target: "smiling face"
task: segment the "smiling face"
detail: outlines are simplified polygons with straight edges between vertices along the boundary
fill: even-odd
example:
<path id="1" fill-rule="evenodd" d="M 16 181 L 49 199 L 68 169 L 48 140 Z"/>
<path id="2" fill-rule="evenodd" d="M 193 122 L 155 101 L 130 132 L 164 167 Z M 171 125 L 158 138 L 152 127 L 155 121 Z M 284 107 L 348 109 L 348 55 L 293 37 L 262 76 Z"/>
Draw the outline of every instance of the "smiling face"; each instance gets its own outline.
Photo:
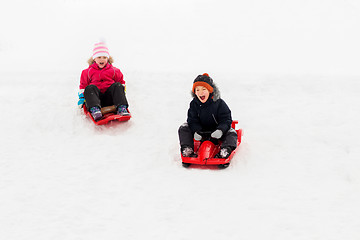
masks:
<path id="1" fill-rule="evenodd" d="M 97 64 L 100 69 L 106 66 L 108 62 L 108 58 L 104 56 L 99 56 L 98 58 L 97 56 L 94 60 L 96 64 Z"/>
<path id="2" fill-rule="evenodd" d="M 197 86 L 194 90 L 195 94 L 198 98 L 200 101 L 200 102 L 204 103 L 208 100 L 210 93 L 208 89 L 202 86 Z"/>

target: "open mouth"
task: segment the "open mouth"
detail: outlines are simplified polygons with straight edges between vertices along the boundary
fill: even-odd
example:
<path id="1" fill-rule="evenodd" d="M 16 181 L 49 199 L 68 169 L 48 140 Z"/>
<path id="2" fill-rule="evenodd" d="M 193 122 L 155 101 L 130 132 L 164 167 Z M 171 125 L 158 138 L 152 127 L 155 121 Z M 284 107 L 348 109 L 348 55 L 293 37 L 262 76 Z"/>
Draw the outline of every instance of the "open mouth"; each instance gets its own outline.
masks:
<path id="1" fill-rule="evenodd" d="M 200 96 L 201 101 L 202 100 L 205 100 L 205 96 Z"/>

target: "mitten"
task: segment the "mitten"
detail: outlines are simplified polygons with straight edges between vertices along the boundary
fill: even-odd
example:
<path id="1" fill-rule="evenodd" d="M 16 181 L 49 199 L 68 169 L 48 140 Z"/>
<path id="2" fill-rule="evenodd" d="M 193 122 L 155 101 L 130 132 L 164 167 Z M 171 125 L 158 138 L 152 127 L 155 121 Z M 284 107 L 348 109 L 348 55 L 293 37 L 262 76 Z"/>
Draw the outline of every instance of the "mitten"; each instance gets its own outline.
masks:
<path id="1" fill-rule="evenodd" d="M 78 107 L 81 109 L 82 108 L 85 101 L 84 94 L 84 89 L 80 89 L 78 93 L 79 98 L 78 103 Z"/>
<path id="2" fill-rule="evenodd" d="M 212 138 L 219 139 L 221 138 L 223 134 L 222 130 L 218 129 L 214 131 L 211 135 Z"/>
<path id="3" fill-rule="evenodd" d="M 202 138 L 202 136 L 196 132 L 194 134 L 194 138 L 196 141 L 200 141 Z"/>

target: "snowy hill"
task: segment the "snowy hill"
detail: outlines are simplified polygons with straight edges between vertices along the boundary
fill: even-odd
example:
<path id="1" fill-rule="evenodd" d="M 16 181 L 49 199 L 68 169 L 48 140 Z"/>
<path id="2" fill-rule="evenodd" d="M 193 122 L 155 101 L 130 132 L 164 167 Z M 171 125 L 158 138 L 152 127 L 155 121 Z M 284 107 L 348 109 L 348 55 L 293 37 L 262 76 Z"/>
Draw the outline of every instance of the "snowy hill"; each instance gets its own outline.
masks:
<path id="1" fill-rule="evenodd" d="M 337 239 L 355 240 L 360 238 L 360 171 L 358 139 L 360 117 L 359 22 L 360 4 L 356 1 L 221 1 L 110 1 L 105 1 L 99 6 L 97 1 L 69 0 L 5 2 L 0 15 L 3 36 L 0 40 L 0 99 L 5 105 L 0 122 L 1 139 L 0 178 L 0 239 L 67 239 L 282 239 L 286 240 Z M 193 78 L 207 71 L 216 82 L 244 133 L 243 141 L 229 168 L 222 170 L 202 168 L 184 169 L 180 163 L 177 129 L 185 121 Z M 92 43 L 105 36 L 116 65 L 121 69 L 127 82 L 127 95 L 133 117 L 129 122 L 97 127 L 76 108 L 80 73 L 91 53 Z M 22 21 L 9 22 L 15 16 Z"/>

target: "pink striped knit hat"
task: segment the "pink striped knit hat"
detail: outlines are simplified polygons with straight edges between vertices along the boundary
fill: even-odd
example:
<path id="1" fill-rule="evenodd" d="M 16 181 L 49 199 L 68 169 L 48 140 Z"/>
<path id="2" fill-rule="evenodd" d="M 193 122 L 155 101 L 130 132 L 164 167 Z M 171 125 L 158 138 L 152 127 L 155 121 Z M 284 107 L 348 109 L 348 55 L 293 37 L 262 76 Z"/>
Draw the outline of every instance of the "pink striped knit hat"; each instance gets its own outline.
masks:
<path id="1" fill-rule="evenodd" d="M 109 58 L 109 52 L 108 48 L 104 42 L 98 42 L 100 43 L 96 43 L 94 46 L 92 58 L 95 59 L 97 57 L 104 56 L 108 58 Z"/>

